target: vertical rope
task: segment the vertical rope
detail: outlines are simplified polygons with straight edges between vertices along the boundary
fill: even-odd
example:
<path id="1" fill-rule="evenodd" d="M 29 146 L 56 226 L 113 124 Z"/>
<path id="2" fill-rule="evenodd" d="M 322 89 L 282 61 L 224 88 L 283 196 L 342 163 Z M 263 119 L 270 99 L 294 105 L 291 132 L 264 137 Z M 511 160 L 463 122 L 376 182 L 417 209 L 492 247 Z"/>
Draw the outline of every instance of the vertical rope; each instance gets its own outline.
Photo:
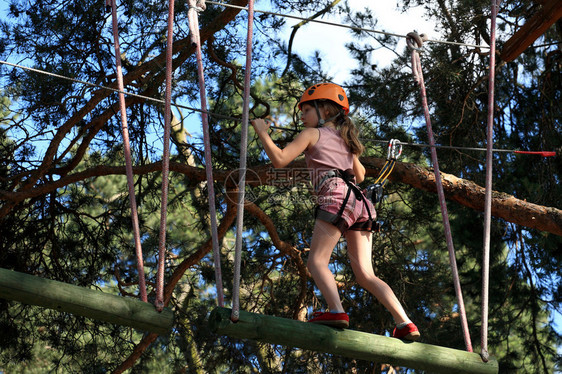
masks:
<path id="1" fill-rule="evenodd" d="M 422 102 L 426 124 L 431 151 L 432 162 L 434 170 L 437 189 L 448 250 L 453 277 L 454 286 L 458 302 L 460 316 L 466 348 L 468 352 L 473 352 L 470 336 L 458 272 L 455 253 L 450 226 L 448 213 L 442 184 L 437 156 L 431 122 L 426 92 L 418 49 L 422 47 L 423 41 L 421 37 L 415 33 L 408 33 L 407 44 L 411 48 L 412 64 L 413 73 L 416 81 L 420 88 Z"/>
<path id="2" fill-rule="evenodd" d="M 484 227 L 482 275 L 482 292 L 481 353 L 482 359 L 487 362 L 489 360 L 488 345 L 488 311 L 489 277 L 490 241 L 491 212 L 492 194 L 493 152 L 493 128 L 495 64 L 495 50 L 497 7 L 501 0 L 492 0 L 491 9 L 490 51 L 488 96 L 487 137 L 486 169 Z"/>
<path id="3" fill-rule="evenodd" d="M 134 183 L 130 145 L 125 103 L 123 78 L 122 71 L 117 18 L 116 4 L 116 0 L 107 0 L 106 5 L 107 7 L 111 1 L 112 23 L 112 30 L 113 34 L 116 63 L 116 72 L 119 94 L 119 104 L 122 128 L 122 132 L 124 147 L 124 152 L 126 167 L 126 172 L 131 210 L 131 215 L 133 232 L 137 262 L 137 266 L 139 281 L 139 291 L 141 300 L 147 302 L 147 297 L 144 270 L 143 257 L 140 235 L 137 207 L 135 195 Z"/>
<path id="4" fill-rule="evenodd" d="M 253 21 L 254 15 L 254 0 L 249 0 L 248 5 L 248 19 L 245 74 L 244 87 L 244 98 L 241 135 L 240 154 L 240 165 L 239 169 L 240 175 L 238 186 L 238 203 L 236 227 L 236 238 L 235 257 L 234 261 L 235 267 L 234 271 L 233 300 L 231 320 L 234 322 L 238 321 L 240 306 L 239 298 L 240 284 L 240 274 L 244 210 L 245 188 L 248 128 L 249 112 L 250 86 L 252 54 Z"/>
<path id="5" fill-rule="evenodd" d="M 206 96 L 206 92 L 199 29 L 198 16 L 197 12 L 205 10 L 205 1 L 189 0 L 188 20 L 192 43 L 196 49 L 196 54 L 198 77 L 198 82 L 200 94 L 202 124 L 204 143 L 204 152 L 206 176 L 208 192 L 212 244 L 213 248 L 213 257 L 215 269 L 217 300 L 218 306 L 223 307 L 224 303 L 223 287 L 217 224 L 215 197 L 214 186 L 214 181 L 212 169 L 211 150 Z"/>
<path id="6" fill-rule="evenodd" d="M 166 84 L 164 114 L 164 135 L 163 146 L 162 169 L 161 211 L 158 254 L 159 258 L 158 263 L 155 306 L 158 311 L 162 311 L 164 307 L 164 283 L 166 252 L 167 205 L 168 201 L 169 177 L 169 171 L 171 120 L 171 97 L 172 85 L 173 63 L 173 35 L 174 13 L 174 0 L 169 0 L 169 7 L 167 27 L 168 27 L 167 37 L 166 58 Z"/>

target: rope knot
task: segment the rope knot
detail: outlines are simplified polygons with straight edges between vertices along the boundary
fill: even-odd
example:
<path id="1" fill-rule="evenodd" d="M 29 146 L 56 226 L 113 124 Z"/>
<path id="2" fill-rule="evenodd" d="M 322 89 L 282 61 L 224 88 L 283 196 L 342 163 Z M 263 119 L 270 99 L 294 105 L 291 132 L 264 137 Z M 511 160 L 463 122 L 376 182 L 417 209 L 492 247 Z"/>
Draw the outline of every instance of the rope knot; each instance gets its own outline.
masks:
<path id="1" fill-rule="evenodd" d="M 414 50 L 419 50 L 423 47 L 423 42 L 428 40 L 429 38 L 424 34 L 419 34 L 416 32 L 411 32 L 406 35 L 406 40 L 408 47 Z"/>
<path id="2" fill-rule="evenodd" d="M 199 13 L 200 13 L 207 9 L 206 8 L 205 0 L 189 0 L 188 4 L 190 9 L 194 9 L 195 10 Z"/>

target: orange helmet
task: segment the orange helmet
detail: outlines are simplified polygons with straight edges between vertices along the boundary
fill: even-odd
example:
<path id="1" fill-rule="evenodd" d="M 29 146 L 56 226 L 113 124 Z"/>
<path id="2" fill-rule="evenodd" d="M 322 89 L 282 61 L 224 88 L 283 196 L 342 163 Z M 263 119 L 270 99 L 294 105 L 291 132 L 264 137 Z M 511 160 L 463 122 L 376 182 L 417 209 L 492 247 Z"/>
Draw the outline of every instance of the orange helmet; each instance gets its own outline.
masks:
<path id="1" fill-rule="evenodd" d="M 349 104 L 348 99 L 344 90 L 341 86 L 333 83 L 320 83 L 310 87 L 306 89 L 301 98 L 298 104 L 299 109 L 301 109 L 302 104 L 306 102 L 317 100 L 329 100 L 341 106 L 346 116 L 349 112 Z"/>

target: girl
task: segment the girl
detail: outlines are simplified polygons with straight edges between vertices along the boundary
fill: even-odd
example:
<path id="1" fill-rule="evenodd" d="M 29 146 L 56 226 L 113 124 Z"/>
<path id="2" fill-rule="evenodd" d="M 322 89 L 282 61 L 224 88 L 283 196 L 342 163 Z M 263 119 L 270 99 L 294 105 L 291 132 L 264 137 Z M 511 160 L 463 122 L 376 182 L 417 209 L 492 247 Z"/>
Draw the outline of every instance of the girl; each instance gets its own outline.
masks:
<path id="1" fill-rule="evenodd" d="M 289 144 L 283 149 L 276 146 L 268 134 L 268 124 L 262 119 L 253 120 L 252 124 L 274 167 L 283 168 L 304 152 L 306 161 L 318 199 L 315 224 L 307 266 L 316 284 L 329 306 L 329 312 L 315 312 L 309 322 L 344 328 L 349 326 L 349 318 L 342 306 L 334 277 L 328 266 L 333 249 L 343 234 L 347 242 L 347 250 L 357 282 L 375 296 L 391 313 L 396 323 L 396 327 L 393 332 L 393 337 L 411 340 L 417 340 L 420 336 L 417 328 L 410 320 L 390 287 L 375 275 L 371 262 L 372 240 L 372 224 L 376 214 L 372 203 L 367 200 L 356 185 L 364 180 L 366 170 L 358 158 L 365 149 L 358 138 L 358 131 L 348 116 L 349 110 L 348 99 L 342 87 L 331 83 L 321 83 L 308 88 L 302 96 L 298 104 L 305 129 Z"/>

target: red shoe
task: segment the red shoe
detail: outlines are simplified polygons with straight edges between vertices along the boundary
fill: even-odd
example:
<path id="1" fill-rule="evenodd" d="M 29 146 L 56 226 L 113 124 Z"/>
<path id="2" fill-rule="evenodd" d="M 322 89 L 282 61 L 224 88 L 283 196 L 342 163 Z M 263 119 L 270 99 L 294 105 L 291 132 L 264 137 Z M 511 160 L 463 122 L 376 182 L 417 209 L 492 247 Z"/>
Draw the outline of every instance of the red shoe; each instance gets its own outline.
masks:
<path id="1" fill-rule="evenodd" d="M 409 324 L 399 329 L 395 327 L 395 328 L 392 335 L 394 338 L 403 339 L 414 341 L 418 340 L 420 338 L 420 334 L 417 327 L 412 323 L 409 323 Z"/>
<path id="2" fill-rule="evenodd" d="M 308 320 L 308 322 L 321 324 L 339 328 L 347 328 L 349 325 L 349 316 L 345 313 L 318 312 L 314 312 L 312 316 L 313 318 Z"/>

